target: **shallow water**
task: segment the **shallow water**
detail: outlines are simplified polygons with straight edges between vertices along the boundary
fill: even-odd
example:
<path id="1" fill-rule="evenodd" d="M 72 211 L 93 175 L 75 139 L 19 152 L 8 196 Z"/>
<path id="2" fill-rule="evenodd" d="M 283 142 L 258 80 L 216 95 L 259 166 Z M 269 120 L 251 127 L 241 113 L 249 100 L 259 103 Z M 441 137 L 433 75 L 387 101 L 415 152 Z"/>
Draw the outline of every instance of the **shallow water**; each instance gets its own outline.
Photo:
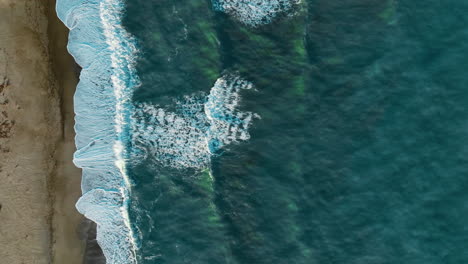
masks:
<path id="1" fill-rule="evenodd" d="M 459 0 L 437 1 L 384 0 L 304 0 L 298 4 L 294 1 L 255 2 L 263 11 L 254 16 L 245 11 L 247 1 L 169 0 L 126 0 L 122 26 L 135 38 L 137 50 L 135 69 L 139 84 L 132 92 L 128 136 L 122 138 L 128 157 L 126 167 L 131 183 L 128 200 L 129 219 L 136 243 L 137 263 L 224 263 L 228 264 L 395 263 L 464 263 L 468 261 L 467 198 L 468 89 L 468 28 L 468 2 Z"/>

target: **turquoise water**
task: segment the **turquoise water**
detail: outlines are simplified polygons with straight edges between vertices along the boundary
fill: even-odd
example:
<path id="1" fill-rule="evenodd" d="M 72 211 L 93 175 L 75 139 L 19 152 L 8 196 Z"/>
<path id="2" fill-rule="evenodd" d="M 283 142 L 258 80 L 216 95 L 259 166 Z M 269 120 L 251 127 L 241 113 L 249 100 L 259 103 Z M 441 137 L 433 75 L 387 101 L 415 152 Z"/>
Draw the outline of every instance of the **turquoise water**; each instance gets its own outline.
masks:
<path id="1" fill-rule="evenodd" d="M 137 263 L 246 264 L 385 264 L 459 264 L 468 262 L 468 191 L 468 73 L 468 2 L 459 0 L 436 1 L 392 0 L 319 0 L 287 1 L 132 0 L 123 2 L 122 26 L 132 37 L 136 48 L 126 84 L 132 89 L 125 110 L 129 125 L 119 138 L 125 147 L 126 171 L 131 182 L 118 205 L 128 211 L 130 245 L 105 242 L 116 248 L 134 247 L 135 251 L 108 263 L 135 263 L 126 258 L 135 256 Z"/>

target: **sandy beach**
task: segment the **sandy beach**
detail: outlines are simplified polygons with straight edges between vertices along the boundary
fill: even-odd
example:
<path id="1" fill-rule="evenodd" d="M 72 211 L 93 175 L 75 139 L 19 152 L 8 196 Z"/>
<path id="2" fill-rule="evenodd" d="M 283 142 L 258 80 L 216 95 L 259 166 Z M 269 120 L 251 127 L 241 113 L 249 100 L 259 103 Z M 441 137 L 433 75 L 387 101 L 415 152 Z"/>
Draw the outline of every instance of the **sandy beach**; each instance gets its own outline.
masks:
<path id="1" fill-rule="evenodd" d="M 45 1 L 17 0 L 0 0 L 0 89 L 0 246 L 0 258 L 2 262 L 11 264 L 30 263 L 83 263 L 84 241 L 80 239 L 79 230 L 83 217 L 75 210 L 75 204 L 81 193 L 80 187 L 81 173 L 72 163 L 72 156 L 74 151 L 73 110 L 73 95 L 77 81 L 77 69 L 71 57 L 66 50 L 67 30 L 55 15 L 55 0 Z"/>

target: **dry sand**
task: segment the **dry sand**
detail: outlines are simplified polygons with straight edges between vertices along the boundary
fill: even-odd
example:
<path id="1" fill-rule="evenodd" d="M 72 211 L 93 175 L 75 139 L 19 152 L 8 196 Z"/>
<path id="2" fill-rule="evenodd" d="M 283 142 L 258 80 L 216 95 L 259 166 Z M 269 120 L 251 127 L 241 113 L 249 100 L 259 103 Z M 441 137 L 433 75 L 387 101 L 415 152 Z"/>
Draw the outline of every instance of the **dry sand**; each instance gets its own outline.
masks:
<path id="1" fill-rule="evenodd" d="M 72 98 L 77 80 L 73 60 L 65 50 L 67 31 L 55 16 L 54 0 L 0 0 L 0 201 L 0 263 L 17 264 L 40 264 L 44 263 L 73 264 L 83 263 L 84 241 L 79 239 L 78 228 L 83 218 L 76 210 L 74 206 L 80 194 L 80 172 L 71 162 L 74 150 L 73 113 L 73 103 Z"/>

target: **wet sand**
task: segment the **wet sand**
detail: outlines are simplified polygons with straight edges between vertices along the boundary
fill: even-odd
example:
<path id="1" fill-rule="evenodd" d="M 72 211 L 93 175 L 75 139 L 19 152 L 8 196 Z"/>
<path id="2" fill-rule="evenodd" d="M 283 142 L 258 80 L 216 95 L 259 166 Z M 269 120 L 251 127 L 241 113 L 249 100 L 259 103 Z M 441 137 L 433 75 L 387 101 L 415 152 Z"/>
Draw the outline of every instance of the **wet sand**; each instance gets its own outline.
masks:
<path id="1" fill-rule="evenodd" d="M 75 203 L 81 195 L 81 170 L 74 166 L 72 162 L 73 154 L 76 150 L 74 142 L 75 133 L 73 127 L 74 121 L 73 97 L 78 81 L 79 69 L 72 57 L 68 52 L 66 48 L 69 31 L 57 17 L 55 9 L 55 4 L 56 0 L 48 0 L 48 23 L 49 48 L 51 59 L 52 67 L 59 89 L 59 95 L 61 99 L 61 103 L 60 108 L 62 120 L 62 139 L 59 144 L 57 159 L 58 163 L 56 177 L 54 183 L 54 190 L 55 198 L 54 202 L 53 235 L 54 239 L 53 248 L 54 263 L 58 263 L 82 264 L 85 245 L 86 237 L 80 234 L 83 227 L 82 222 L 86 219 L 75 209 Z"/>

